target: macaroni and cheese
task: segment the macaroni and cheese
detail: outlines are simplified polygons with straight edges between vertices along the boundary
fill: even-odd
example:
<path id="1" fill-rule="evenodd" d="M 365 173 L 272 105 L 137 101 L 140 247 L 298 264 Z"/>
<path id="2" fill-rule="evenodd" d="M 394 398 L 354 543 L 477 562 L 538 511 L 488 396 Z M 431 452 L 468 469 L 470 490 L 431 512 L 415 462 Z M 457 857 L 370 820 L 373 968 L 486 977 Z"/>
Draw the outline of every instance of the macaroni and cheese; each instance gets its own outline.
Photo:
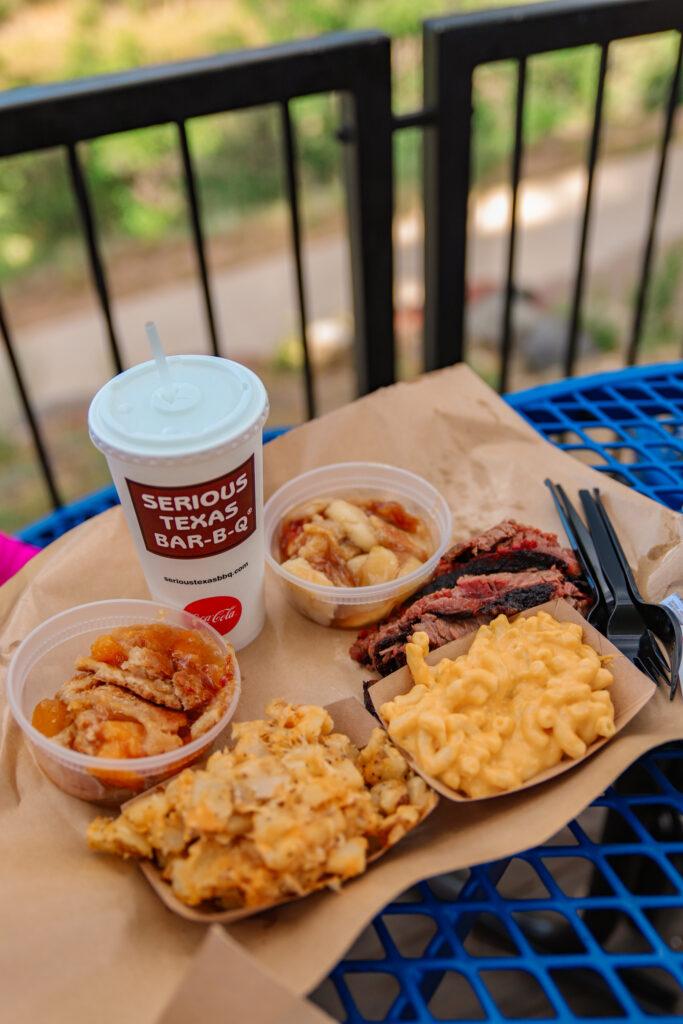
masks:
<path id="1" fill-rule="evenodd" d="M 379 708 L 391 738 L 412 756 L 424 772 L 459 793 L 475 798 L 491 796 L 516 788 L 540 772 L 557 764 L 563 757 L 580 758 L 597 738 L 615 735 L 614 708 L 607 689 L 613 678 L 603 658 L 584 642 L 580 624 L 557 621 L 546 612 L 510 622 L 503 614 L 479 629 L 468 652 L 452 661 L 445 658 L 432 668 L 424 661 L 429 649 L 427 634 L 417 631 L 405 651 L 415 686 Z"/>

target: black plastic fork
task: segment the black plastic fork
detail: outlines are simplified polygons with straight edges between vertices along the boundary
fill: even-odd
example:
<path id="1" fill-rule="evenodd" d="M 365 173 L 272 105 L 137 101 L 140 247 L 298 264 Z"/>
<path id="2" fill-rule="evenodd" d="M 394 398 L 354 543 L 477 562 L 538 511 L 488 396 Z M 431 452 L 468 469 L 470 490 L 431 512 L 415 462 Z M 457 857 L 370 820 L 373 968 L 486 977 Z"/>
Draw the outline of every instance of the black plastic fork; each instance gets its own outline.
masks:
<path id="1" fill-rule="evenodd" d="M 614 603 L 612 591 L 607 581 L 591 534 L 561 485 L 546 479 L 545 483 L 552 495 L 558 514 L 594 595 L 594 603 L 585 618 L 605 636 Z M 658 686 L 663 683 L 670 687 L 670 696 L 673 697 L 677 675 L 674 670 L 677 663 L 675 655 L 671 662 L 671 668 L 663 658 L 658 645 L 655 633 L 640 622 L 637 631 L 617 635 L 613 630 L 609 640 Z M 632 575 L 629 566 L 626 581 Z M 612 528 L 610 539 L 617 536 Z M 619 545 L 619 551 L 624 562 L 625 558 Z"/>
<path id="2" fill-rule="evenodd" d="M 678 622 L 673 623 L 667 614 L 665 620 L 660 614 L 660 606 L 645 602 L 637 591 L 630 568 L 627 575 L 624 564 L 628 565 L 613 528 L 598 493 L 594 496 L 582 489 L 579 494 L 597 554 L 614 599 L 614 605 L 607 621 L 605 635 L 621 652 L 657 683 L 663 679 L 670 688 L 670 700 L 675 695 L 680 665 L 680 649 L 681 631 Z M 667 666 L 651 635 L 659 637 L 667 645 L 670 660 Z M 629 575 L 638 596 L 634 598 L 629 583 Z"/>
<path id="3" fill-rule="evenodd" d="M 670 688 L 669 699 L 674 698 L 678 676 L 674 669 L 673 665 L 667 664 L 663 658 L 650 630 L 646 630 L 642 636 L 636 654 L 633 659 L 634 663 L 641 671 L 650 676 L 657 685 L 662 682 Z"/>
<path id="4" fill-rule="evenodd" d="M 649 629 L 663 644 L 668 654 L 669 666 L 665 665 L 660 651 L 657 645 L 648 645 L 652 650 L 645 650 L 643 660 L 645 664 L 653 662 L 663 668 L 663 672 L 671 689 L 670 698 L 673 699 L 680 676 L 681 661 L 683 653 L 683 643 L 680 623 L 672 610 L 664 605 L 646 602 L 639 591 L 631 569 L 613 524 L 603 504 L 599 489 L 595 488 L 593 492 L 593 500 L 599 511 L 625 578 L 628 592 L 632 601 L 647 624 Z"/>

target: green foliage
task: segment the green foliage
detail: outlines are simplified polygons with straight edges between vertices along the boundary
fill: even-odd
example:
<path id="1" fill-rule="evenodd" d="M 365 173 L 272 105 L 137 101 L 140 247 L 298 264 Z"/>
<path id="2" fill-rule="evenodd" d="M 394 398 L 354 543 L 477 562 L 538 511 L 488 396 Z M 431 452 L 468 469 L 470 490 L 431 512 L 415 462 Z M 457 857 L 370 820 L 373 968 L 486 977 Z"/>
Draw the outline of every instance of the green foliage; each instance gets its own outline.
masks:
<path id="1" fill-rule="evenodd" d="M 126 7 L 138 14 L 143 14 L 159 5 L 159 0 L 124 0 Z"/>
<path id="2" fill-rule="evenodd" d="M 279 149 L 276 111 L 271 108 L 262 109 L 201 119 L 189 126 L 190 145 L 195 154 L 195 160 L 201 184 L 202 205 L 208 224 L 217 223 L 222 219 L 242 216 L 256 208 L 274 201 L 282 194 L 282 173 Z"/>
<path id="3" fill-rule="evenodd" d="M 629 63 L 629 70 L 634 92 L 632 106 L 646 114 L 663 111 L 668 103 L 672 84 L 672 77 L 676 62 L 679 43 L 678 33 L 670 32 L 644 41 L 637 49 L 633 59 Z M 679 103 L 683 101 L 683 74 L 678 80 L 677 98 Z M 624 85 L 628 91 L 628 81 L 624 79 Z"/>
<path id="4" fill-rule="evenodd" d="M 298 25 L 303 35 L 319 35 L 342 30 L 348 26 L 348 4 L 343 0 L 320 0 L 315 4 L 311 4 L 309 0 L 289 0 L 285 5 L 278 0 L 250 0 L 246 7 L 252 7 L 253 13 L 266 18 L 273 38 L 279 41 L 291 38 L 292 25 Z"/>
<path id="5" fill-rule="evenodd" d="M 591 308 L 582 318 L 583 329 L 591 336 L 599 351 L 606 353 L 614 351 L 618 348 L 620 334 L 619 324 L 606 313 L 599 308 Z"/>
<path id="6" fill-rule="evenodd" d="M 493 168 L 497 168 L 509 153 L 512 144 L 514 125 L 514 104 L 516 97 L 514 67 L 509 61 L 494 68 L 482 68 L 475 74 L 473 90 L 472 175 L 475 183 L 483 179 Z"/>
<path id="7" fill-rule="evenodd" d="M 20 5 L 21 0 L 0 0 L 0 23 L 10 18 L 15 12 Z"/>
<path id="8" fill-rule="evenodd" d="M 109 240 L 132 239 L 152 241 L 183 230 L 187 224 L 187 206 L 175 127 L 166 125 L 99 139 L 78 148 L 100 234 Z M 285 192 L 285 175 L 282 156 L 282 127 L 278 108 L 271 107 L 197 119 L 186 126 L 208 231 L 279 200 Z M 0 276 L 5 280 L 47 260 L 81 236 L 62 152 L 17 157 L 0 163 Z M 299 178 L 305 190 L 329 187 L 339 175 L 340 145 L 333 136 L 338 123 L 337 103 L 329 97 L 312 97 L 294 101 L 291 106 L 297 142 Z"/>
<path id="9" fill-rule="evenodd" d="M 517 0 L 451 0 L 447 4 L 434 0 L 362 0 L 351 4 L 348 0 L 286 0 L 243 0 L 243 7 L 268 25 L 270 38 L 277 41 L 338 31 L 377 28 L 394 37 L 420 34 L 422 21 L 427 18 L 452 13 L 511 5 Z"/>
<path id="10" fill-rule="evenodd" d="M 654 268 L 650 276 L 647 305 L 642 343 L 646 350 L 651 350 L 680 340 L 681 330 L 676 302 L 680 293 L 683 271 L 683 246 L 679 245 L 668 250 Z"/>
<path id="11" fill-rule="evenodd" d="M 76 13 L 76 23 L 78 27 L 84 31 L 95 29 L 100 24 L 102 9 L 98 0 L 81 0 L 81 4 Z"/>
<path id="12" fill-rule="evenodd" d="M 61 153 L 50 152 L 4 160 L 0 166 L 0 268 L 5 279 L 47 259 L 61 239 L 72 236 L 76 230 L 75 215 L 67 184 L 65 161 Z"/>
<path id="13" fill-rule="evenodd" d="M 651 69 L 644 86 L 642 104 L 645 111 L 661 110 L 668 103 L 672 85 L 672 77 L 671 68 L 664 66 L 656 66 Z M 676 100 L 677 104 L 683 103 L 683 75 L 679 76 Z"/>
<path id="14" fill-rule="evenodd" d="M 524 127 L 526 140 L 531 143 L 556 130 L 558 126 L 591 113 L 596 89 L 599 55 L 597 48 L 579 48 L 536 57 L 529 62 L 529 103 L 525 110 L 525 122 Z"/>
<path id="15" fill-rule="evenodd" d="M 530 58 L 527 64 L 523 126 L 524 147 L 532 146 L 544 139 L 586 124 L 594 102 L 599 56 L 595 48 L 579 48 Z M 476 70 L 474 82 L 473 176 L 475 183 L 509 160 L 513 143 L 517 95 L 517 62 L 500 62 Z"/>
<path id="16" fill-rule="evenodd" d="M 177 133 L 171 126 L 162 126 L 123 134 L 115 138 L 102 138 L 88 145 L 85 160 L 86 175 L 97 213 L 98 222 L 104 234 L 111 237 L 137 237 L 143 240 L 159 238 L 167 231 L 175 230 L 182 222 L 183 203 L 177 166 Z"/>

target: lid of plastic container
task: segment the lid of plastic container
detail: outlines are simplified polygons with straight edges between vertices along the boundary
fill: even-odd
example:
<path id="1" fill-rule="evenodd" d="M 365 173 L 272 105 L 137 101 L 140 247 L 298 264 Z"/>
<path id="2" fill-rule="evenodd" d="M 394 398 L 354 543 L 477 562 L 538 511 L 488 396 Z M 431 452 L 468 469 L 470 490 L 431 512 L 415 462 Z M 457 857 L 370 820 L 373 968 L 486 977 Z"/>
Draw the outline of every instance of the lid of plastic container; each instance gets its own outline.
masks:
<path id="1" fill-rule="evenodd" d="M 234 442 L 253 427 L 262 425 L 268 413 L 268 400 L 264 385 L 252 371 L 238 363 L 219 357 L 200 355 L 177 355 L 166 358 L 167 373 L 162 381 L 155 361 L 142 363 L 116 376 L 98 391 L 91 403 L 88 418 L 91 440 L 101 451 L 139 457 L 181 457 Z"/>

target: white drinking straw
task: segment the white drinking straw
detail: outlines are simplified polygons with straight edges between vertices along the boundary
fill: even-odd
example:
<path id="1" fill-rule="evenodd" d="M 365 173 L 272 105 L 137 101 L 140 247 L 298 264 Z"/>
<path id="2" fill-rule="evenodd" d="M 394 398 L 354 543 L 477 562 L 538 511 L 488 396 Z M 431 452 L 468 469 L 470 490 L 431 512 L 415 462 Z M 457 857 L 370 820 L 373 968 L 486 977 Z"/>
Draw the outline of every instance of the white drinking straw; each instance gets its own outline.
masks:
<path id="1" fill-rule="evenodd" d="M 161 390 L 163 398 L 168 402 L 172 402 L 175 396 L 175 390 L 170 376 L 170 372 L 157 328 L 155 322 L 151 321 L 145 324 L 145 328 L 152 353 L 158 370 L 162 385 Z"/>

